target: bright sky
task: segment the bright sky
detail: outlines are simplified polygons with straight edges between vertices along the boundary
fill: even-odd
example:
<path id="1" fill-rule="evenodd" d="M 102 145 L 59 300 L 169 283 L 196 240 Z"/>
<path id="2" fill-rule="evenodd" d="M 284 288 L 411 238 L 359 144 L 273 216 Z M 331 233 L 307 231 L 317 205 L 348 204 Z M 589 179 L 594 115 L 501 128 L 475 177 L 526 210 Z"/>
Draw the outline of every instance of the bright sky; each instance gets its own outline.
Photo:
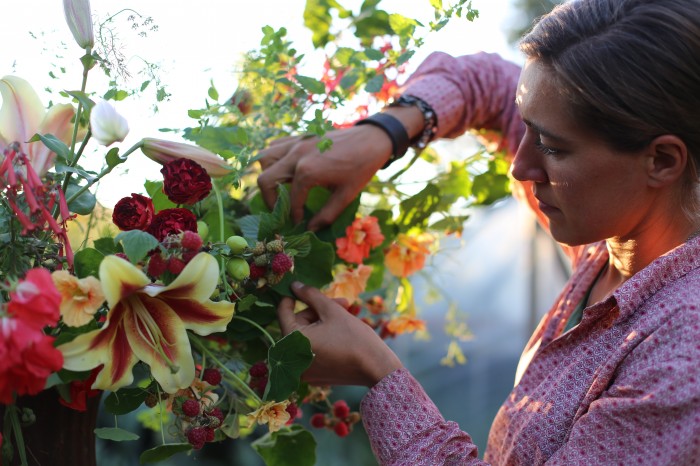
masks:
<path id="1" fill-rule="evenodd" d="M 159 133 L 158 128 L 183 128 L 196 123 L 187 117 L 187 109 L 202 108 L 212 79 L 223 99 L 236 88 L 235 63 L 241 53 L 258 47 L 264 25 L 287 28 L 289 38 L 299 50 L 312 53 L 310 33 L 303 25 L 304 0 L 267 0 L 254 3 L 241 0 L 200 0 L 196 2 L 177 0 L 91 0 L 92 11 L 96 21 L 103 21 L 123 8 L 133 8 L 145 18 L 152 17 L 159 30 L 149 32 L 145 39 L 126 26 L 117 30 L 124 54 L 137 72 L 141 68 L 138 57 L 159 64 L 161 77 L 171 95 L 170 100 L 159 105 L 159 113 L 153 114 L 149 107 L 154 101 L 151 94 L 141 100 L 131 98 L 116 104 L 116 109 L 130 122 L 130 135 L 120 146 L 122 152 L 145 136 L 179 140 L 173 133 Z M 22 0 L 6 10 L 0 30 L 0 76 L 15 74 L 29 81 L 46 104 L 57 96 L 44 92 L 44 88 L 74 90 L 80 87 L 80 66 L 78 60 L 82 52 L 75 43 L 65 23 L 62 0 Z M 514 61 L 520 60 L 518 53 L 509 47 L 502 32 L 512 19 L 508 0 L 473 0 L 473 6 L 480 11 L 480 16 L 473 24 L 457 17 L 444 29 L 425 38 L 425 44 L 411 61 L 409 70 L 414 68 L 429 52 L 438 50 L 457 55 L 482 51 L 497 52 Z M 99 200 L 108 207 L 132 192 L 142 192 L 145 178 L 159 179 L 159 167 L 139 152 L 133 154 L 127 162 L 118 168 L 129 175 L 110 174 L 98 193 Z M 432 11 L 428 0 L 383 0 L 380 5 L 385 10 L 420 19 L 431 19 Z M 90 75 L 87 88 L 102 93 L 106 90 L 101 72 L 95 69 Z M 342 0 L 340 4 L 357 12 L 362 0 Z M 97 151 L 86 156 L 99 160 L 105 151 L 95 145 Z M 137 87 L 145 78 L 136 75 L 129 87 Z M 121 14 L 119 24 L 126 25 L 127 14 Z M 92 164 L 85 162 L 87 168 L 98 169 L 99 163 Z M 48 76 L 51 70 L 58 79 Z M 64 75 L 60 71 L 61 66 L 67 70 Z"/>

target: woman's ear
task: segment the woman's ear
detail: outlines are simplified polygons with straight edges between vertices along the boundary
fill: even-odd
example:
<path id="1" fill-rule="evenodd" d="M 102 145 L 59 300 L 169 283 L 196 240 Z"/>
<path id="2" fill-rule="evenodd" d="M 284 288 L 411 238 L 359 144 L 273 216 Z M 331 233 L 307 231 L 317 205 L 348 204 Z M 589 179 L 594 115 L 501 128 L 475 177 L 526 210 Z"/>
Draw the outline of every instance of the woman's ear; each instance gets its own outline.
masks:
<path id="1" fill-rule="evenodd" d="M 647 170 L 649 186 L 654 188 L 658 188 L 674 184 L 683 178 L 688 162 L 688 153 L 686 145 L 680 138 L 674 135 L 667 134 L 656 137 L 648 147 L 648 156 Z"/>

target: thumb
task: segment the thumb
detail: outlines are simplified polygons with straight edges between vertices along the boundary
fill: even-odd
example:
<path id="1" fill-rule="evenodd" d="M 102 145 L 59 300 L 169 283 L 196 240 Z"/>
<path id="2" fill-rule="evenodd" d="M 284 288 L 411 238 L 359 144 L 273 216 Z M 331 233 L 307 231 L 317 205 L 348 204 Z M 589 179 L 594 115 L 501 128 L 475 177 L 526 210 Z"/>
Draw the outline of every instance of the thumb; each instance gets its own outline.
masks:
<path id="1" fill-rule="evenodd" d="M 291 288 L 297 298 L 315 310 L 319 317 L 323 318 L 328 316 L 332 313 L 331 309 L 339 305 L 338 303 L 324 295 L 316 288 L 309 286 L 307 286 L 300 282 L 293 282 Z"/>
<path id="2" fill-rule="evenodd" d="M 281 330 L 285 336 L 297 328 L 296 318 L 294 312 L 295 304 L 295 300 L 289 297 L 284 297 L 279 304 L 277 310 L 277 314 Z"/>

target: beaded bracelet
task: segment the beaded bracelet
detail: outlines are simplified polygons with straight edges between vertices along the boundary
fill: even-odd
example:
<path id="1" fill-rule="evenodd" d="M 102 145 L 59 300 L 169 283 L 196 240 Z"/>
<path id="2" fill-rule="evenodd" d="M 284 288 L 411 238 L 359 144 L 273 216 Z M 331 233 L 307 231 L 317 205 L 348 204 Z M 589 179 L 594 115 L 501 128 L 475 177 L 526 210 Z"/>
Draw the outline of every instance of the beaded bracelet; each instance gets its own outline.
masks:
<path id="1" fill-rule="evenodd" d="M 424 119 L 424 126 L 422 132 L 410 141 L 410 145 L 419 149 L 424 149 L 437 133 L 438 127 L 437 115 L 430 105 L 423 100 L 417 97 L 409 95 L 402 95 L 388 106 L 390 107 L 405 107 L 416 106 L 422 112 Z"/>

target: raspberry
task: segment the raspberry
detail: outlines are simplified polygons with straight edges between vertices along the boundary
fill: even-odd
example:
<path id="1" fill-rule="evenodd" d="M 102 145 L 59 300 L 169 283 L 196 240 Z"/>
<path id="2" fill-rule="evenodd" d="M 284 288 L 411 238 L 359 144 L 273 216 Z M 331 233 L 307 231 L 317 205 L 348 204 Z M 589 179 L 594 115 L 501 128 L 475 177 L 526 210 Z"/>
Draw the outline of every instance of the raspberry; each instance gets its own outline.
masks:
<path id="1" fill-rule="evenodd" d="M 207 411 L 207 416 L 215 418 L 219 420 L 219 426 L 223 423 L 225 418 L 223 413 L 220 408 L 215 408 L 208 412 Z"/>
<path id="2" fill-rule="evenodd" d="M 207 438 L 207 433 L 205 427 L 195 427 L 188 430 L 186 434 L 188 442 L 192 445 L 194 449 L 201 449 L 206 442 Z"/>
<path id="3" fill-rule="evenodd" d="M 158 403 L 158 398 L 155 394 L 149 393 L 146 397 L 144 401 L 144 403 L 147 407 L 151 408 L 155 407 Z"/>
<path id="4" fill-rule="evenodd" d="M 287 406 L 286 410 L 288 414 L 289 412 L 290 418 L 290 422 L 289 420 L 288 424 L 291 424 L 296 417 L 299 411 L 298 407 L 295 403 L 291 403 Z"/>
<path id="5" fill-rule="evenodd" d="M 193 251 L 197 251 L 201 248 L 203 243 L 202 239 L 199 234 L 192 231 L 185 230 L 182 235 L 181 245 L 184 249 L 188 249 Z"/>
<path id="6" fill-rule="evenodd" d="M 180 273 L 185 268 L 185 264 L 182 260 L 178 258 L 173 256 L 168 259 L 167 264 L 167 270 L 171 273 L 176 275 Z"/>
<path id="7" fill-rule="evenodd" d="M 334 416 L 342 420 L 346 418 L 350 414 L 350 410 L 348 404 L 343 400 L 338 400 L 333 405 L 333 412 Z"/>
<path id="8" fill-rule="evenodd" d="M 278 275 L 283 275 L 290 270 L 293 266 L 293 261 L 291 257 L 284 253 L 277 253 L 272 259 L 271 264 L 271 268 L 274 273 Z"/>
<path id="9" fill-rule="evenodd" d="M 268 272 L 265 277 L 266 280 L 268 285 L 273 286 L 277 285 L 278 284 L 282 281 L 283 275 L 279 275 L 272 272 Z"/>
<path id="10" fill-rule="evenodd" d="M 252 280 L 257 280 L 260 278 L 264 277 L 268 269 L 264 266 L 260 266 L 254 263 L 253 263 L 251 264 L 250 265 L 250 273 L 249 278 Z"/>
<path id="11" fill-rule="evenodd" d="M 350 305 L 347 309 L 348 312 L 355 316 L 359 315 L 361 311 L 361 306 L 357 304 Z"/>
<path id="12" fill-rule="evenodd" d="M 213 428 L 209 427 L 205 427 L 206 438 L 206 442 L 213 442 L 215 439 L 215 431 Z"/>
<path id="13" fill-rule="evenodd" d="M 202 380 L 213 386 L 217 386 L 221 383 L 222 377 L 221 373 L 218 369 L 214 368 L 208 368 L 203 371 Z"/>
<path id="14" fill-rule="evenodd" d="M 186 264 L 190 262 L 198 253 L 198 251 L 189 250 L 182 252 L 182 259 Z"/>
<path id="15" fill-rule="evenodd" d="M 268 252 L 277 253 L 282 253 L 284 250 L 284 243 L 280 240 L 275 240 L 268 242 L 266 245 L 266 249 Z"/>
<path id="16" fill-rule="evenodd" d="M 249 371 L 250 375 L 257 378 L 264 377 L 268 375 L 268 370 L 267 366 L 263 361 L 259 361 L 252 365 Z"/>
<path id="17" fill-rule="evenodd" d="M 189 417 L 193 417 L 197 416 L 200 412 L 200 403 L 193 399 L 189 399 L 184 401 L 182 405 L 182 410 L 183 414 Z"/>
<path id="18" fill-rule="evenodd" d="M 311 425 L 316 428 L 322 428 L 326 426 L 326 418 L 325 414 L 321 413 L 316 413 L 311 417 L 310 422 Z"/>
<path id="19" fill-rule="evenodd" d="M 258 378 L 252 378 L 248 385 L 261 396 L 264 395 L 265 390 L 268 382 L 268 377 L 262 377 Z"/>
<path id="20" fill-rule="evenodd" d="M 344 437 L 348 435 L 350 431 L 349 426 L 344 422 L 338 422 L 334 427 L 334 431 L 340 438 Z"/>
<path id="21" fill-rule="evenodd" d="M 251 250 L 254 256 L 255 255 L 256 256 L 264 254 L 266 250 L 265 244 L 262 242 L 258 241 L 255 245 Z"/>
<path id="22" fill-rule="evenodd" d="M 167 268 L 167 264 L 159 252 L 151 256 L 149 260 L 147 270 L 149 275 L 156 278 L 163 274 Z"/>

